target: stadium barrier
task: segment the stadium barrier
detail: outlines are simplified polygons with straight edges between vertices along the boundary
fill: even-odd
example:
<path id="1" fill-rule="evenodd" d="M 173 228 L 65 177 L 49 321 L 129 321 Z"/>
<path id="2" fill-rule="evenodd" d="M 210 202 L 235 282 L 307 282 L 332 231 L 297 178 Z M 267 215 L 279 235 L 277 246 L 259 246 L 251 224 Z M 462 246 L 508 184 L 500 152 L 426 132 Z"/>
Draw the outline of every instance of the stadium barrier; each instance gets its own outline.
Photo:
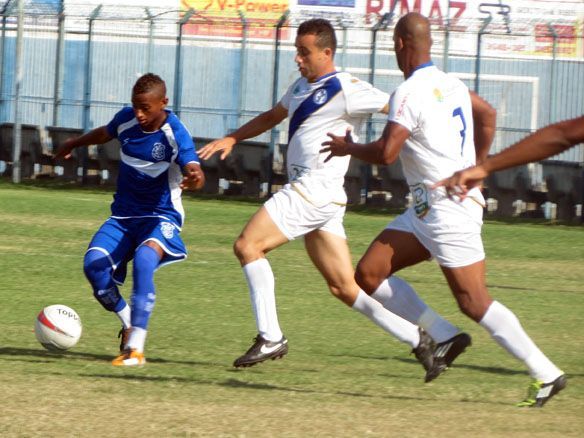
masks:
<path id="1" fill-rule="evenodd" d="M 39 166 L 44 165 L 51 165 L 52 158 L 49 152 L 42 149 L 40 129 L 37 125 L 21 124 L 21 140 L 22 144 L 20 157 L 21 165 L 21 176 L 24 178 L 30 178 L 39 173 L 35 169 L 35 163 Z M 6 173 L 10 173 L 13 161 L 14 123 L 2 123 L 0 126 L 0 159 L 6 163 Z"/>
<path id="2" fill-rule="evenodd" d="M 576 163 L 547 160 L 541 162 L 543 175 L 547 188 L 547 197 L 548 201 L 557 205 L 556 214 L 557 219 L 567 221 L 573 220 L 578 216 L 575 210 L 577 205 L 582 205 L 584 198 L 584 167 Z"/>
<path id="3" fill-rule="evenodd" d="M 543 217 L 543 210 L 539 207 L 547 201 L 547 194 L 542 187 L 534 185 L 531 181 L 529 165 L 525 165 L 493 173 L 485 181 L 486 194 L 485 198 L 495 199 L 497 202 L 497 208 L 489 211 L 490 215 L 498 217 L 509 217 L 521 215 L 535 217 Z"/>
<path id="4" fill-rule="evenodd" d="M 496 201 L 496 208 L 488 208 L 487 214 L 497 217 L 521 216 L 542 217 L 549 215 L 543 206 L 547 203 L 555 205 L 551 219 L 570 221 L 582 215 L 576 210 L 581 207 L 584 197 L 584 166 L 578 163 L 555 160 L 547 160 L 537 164 L 520 166 L 491 174 L 485 181 L 485 197 Z M 82 135 L 83 129 L 53 126 L 43 127 L 25 124 L 22 128 L 22 141 L 21 158 L 23 178 L 53 177 L 88 184 L 115 184 L 119 170 L 120 150 L 118 141 L 114 139 L 105 144 L 74 150 L 72 160 L 55 159 L 53 154 L 68 137 Z M 219 153 L 200 163 L 207 177 L 203 193 L 230 196 L 237 195 L 262 198 L 275 190 L 287 182 L 286 167 L 286 144 L 277 144 L 273 153 L 266 142 L 246 141 L 237 144 L 232 153 L 224 160 L 219 159 Z M 389 166 L 373 166 L 352 157 L 344 182 L 349 205 L 367 204 L 391 208 L 405 208 L 409 202 L 409 190 L 399 160 Z M 14 127 L 12 123 L 1 123 L 0 128 L 0 160 L 5 162 L 4 175 L 11 173 Z M 194 137 L 195 144 L 200 148 L 214 139 Z M 533 177 L 534 166 L 541 170 L 541 179 Z M 540 179 L 546 184 L 533 184 Z"/>

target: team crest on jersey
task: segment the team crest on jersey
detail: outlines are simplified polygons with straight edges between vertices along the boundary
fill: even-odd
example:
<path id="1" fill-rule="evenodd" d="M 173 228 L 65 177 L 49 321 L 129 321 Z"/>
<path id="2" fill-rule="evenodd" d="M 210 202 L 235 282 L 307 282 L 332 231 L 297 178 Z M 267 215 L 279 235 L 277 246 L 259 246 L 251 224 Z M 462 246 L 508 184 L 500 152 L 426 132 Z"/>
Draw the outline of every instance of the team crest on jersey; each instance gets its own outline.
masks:
<path id="1" fill-rule="evenodd" d="M 163 235 L 166 239 L 170 239 L 173 237 L 175 228 L 173 224 L 168 222 L 162 222 L 160 225 L 161 231 Z"/>
<path id="2" fill-rule="evenodd" d="M 324 89 L 319 89 L 314 93 L 313 100 L 314 103 L 320 105 L 326 102 L 328 97 L 327 91 Z"/>
<path id="3" fill-rule="evenodd" d="M 165 155 L 165 146 L 161 143 L 156 143 L 153 145 L 152 152 L 152 156 L 155 160 L 160 161 L 164 159 Z"/>
<path id="4" fill-rule="evenodd" d="M 440 90 L 441 89 L 435 88 L 433 91 L 434 95 L 438 102 L 443 102 L 444 99 L 442 94 Z"/>

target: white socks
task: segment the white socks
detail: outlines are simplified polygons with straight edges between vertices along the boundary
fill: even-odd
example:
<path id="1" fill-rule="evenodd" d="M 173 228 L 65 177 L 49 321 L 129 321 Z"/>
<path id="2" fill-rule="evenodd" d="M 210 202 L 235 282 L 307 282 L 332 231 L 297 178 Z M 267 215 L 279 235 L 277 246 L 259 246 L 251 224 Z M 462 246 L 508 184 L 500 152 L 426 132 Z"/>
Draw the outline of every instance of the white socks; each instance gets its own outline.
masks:
<path id="1" fill-rule="evenodd" d="M 419 343 L 419 334 L 417 326 L 398 316 L 384 308 L 380 303 L 365 293 L 364 291 L 360 290 L 352 308 L 360 312 L 381 328 L 395 337 L 402 342 L 409 344 L 412 348 L 416 348 Z"/>
<path id="2" fill-rule="evenodd" d="M 126 304 L 126 305 L 121 311 L 117 312 L 116 313 L 116 314 L 122 323 L 125 330 L 131 327 L 131 310 L 130 306 Z"/>
<path id="3" fill-rule="evenodd" d="M 256 321 L 256 325 L 259 333 L 264 339 L 275 342 L 280 340 L 283 335 L 279 325 L 278 320 L 275 299 L 275 280 L 269 263 L 266 258 L 261 258 L 243 266 L 243 271 L 247 281 L 249 289 L 252 308 Z"/>
<path id="4" fill-rule="evenodd" d="M 412 323 L 421 327 L 438 343 L 446 341 L 459 333 L 459 329 L 438 315 L 423 302 L 409 284 L 399 277 L 391 276 L 380 284 L 378 289 L 370 296 L 378 301 L 387 309 Z"/>
<path id="5" fill-rule="evenodd" d="M 426 331 L 433 339 L 437 343 L 445 342 L 458 334 L 460 331 L 457 327 L 453 325 L 448 321 L 437 314 L 434 310 L 429 307 L 428 306 L 418 320 L 418 325 Z"/>
<path id="6" fill-rule="evenodd" d="M 525 363 L 529 370 L 531 376 L 546 383 L 553 381 L 558 377 L 563 374 L 539 349 L 526 333 L 514 313 L 499 302 L 493 301 L 485 314 L 479 324 L 487 330 L 495 341 L 515 357 Z"/>
<path id="7" fill-rule="evenodd" d="M 139 327 L 132 327 L 129 339 L 126 345 L 126 349 L 127 348 L 133 349 L 140 353 L 144 353 L 144 348 L 147 332 L 148 331 Z"/>

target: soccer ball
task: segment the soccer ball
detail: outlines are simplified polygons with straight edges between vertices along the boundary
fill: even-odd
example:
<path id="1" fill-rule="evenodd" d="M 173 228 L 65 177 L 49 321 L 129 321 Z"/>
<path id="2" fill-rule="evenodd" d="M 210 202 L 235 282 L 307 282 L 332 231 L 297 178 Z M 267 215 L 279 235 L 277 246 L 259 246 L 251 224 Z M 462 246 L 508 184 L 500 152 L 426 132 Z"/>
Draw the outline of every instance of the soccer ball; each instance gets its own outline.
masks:
<path id="1" fill-rule="evenodd" d="M 76 345 L 80 338 L 82 331 L 82 325 L 78 314 L 72 309 L 64 305 L 58 304 L 45 307 L 38 315 L 35 322 L 35 335 L 37 339 L 47 350 L 55 352 L 61 352 L 69 349 Z"/>

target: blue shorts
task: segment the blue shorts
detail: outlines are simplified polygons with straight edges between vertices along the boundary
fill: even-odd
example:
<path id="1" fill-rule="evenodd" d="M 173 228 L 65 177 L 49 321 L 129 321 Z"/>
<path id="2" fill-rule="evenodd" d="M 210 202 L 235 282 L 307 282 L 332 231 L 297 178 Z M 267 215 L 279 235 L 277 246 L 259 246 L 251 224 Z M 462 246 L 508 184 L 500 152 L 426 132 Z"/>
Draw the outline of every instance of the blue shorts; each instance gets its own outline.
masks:
<path id="1" fill-rule="evenodd" d="M 146 242 L 152 241 L 158 244 L 165 253 L 158 266 L 158 268 L 167 264 L 184 260 L 187 256 L 186 248 L 180 236 L 180 229 L 172 222 L 164 218 L 156 217 L 134 218 L 119 219 L 110 217 L 106 220 L 93 237 L 86 251 L 97 250 L 105 254 L 109 259 L 114 271 L 114 280 L 119 284 L 123 284 L 126 274 L 127 263 L 132 259 L 137 248 Z"/>

